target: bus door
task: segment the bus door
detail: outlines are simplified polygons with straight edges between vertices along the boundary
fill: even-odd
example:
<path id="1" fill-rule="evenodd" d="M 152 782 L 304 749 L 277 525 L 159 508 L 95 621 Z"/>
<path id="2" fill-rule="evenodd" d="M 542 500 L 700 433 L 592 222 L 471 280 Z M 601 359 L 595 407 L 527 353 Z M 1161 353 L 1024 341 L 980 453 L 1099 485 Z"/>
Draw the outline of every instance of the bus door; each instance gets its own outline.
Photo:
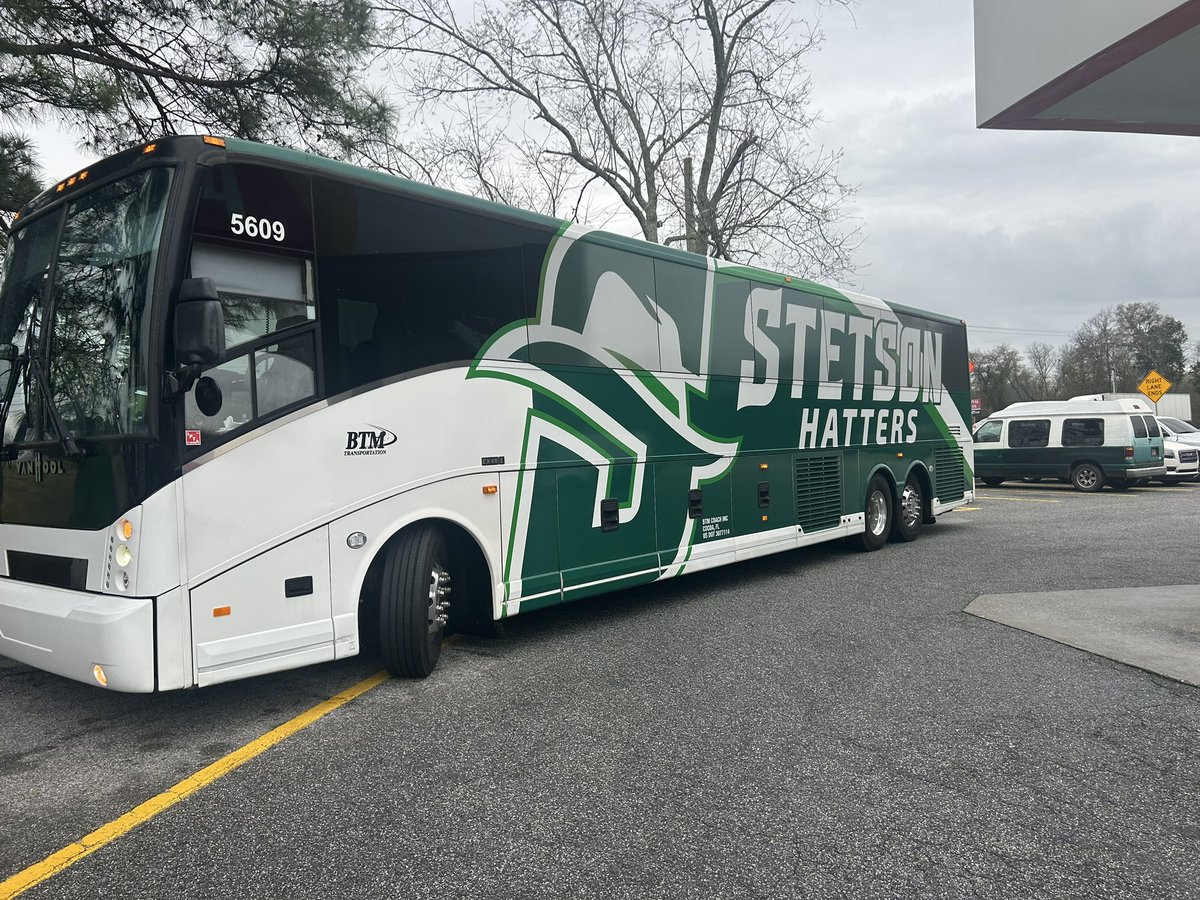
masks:
<path id="1" fill-rule="evenodd" d="M 334 625 L 331 612 L 328 527 L 315 525 L 327 512 L 330 493 L 319 485 L 323 459 L 306 416 L 279 427 L 261 427 L 313 402 L 318 397 L 322 374 L 318 348 L 310 194 L 306 177 L 270 168 L 246 165 L 221 165 L 206 171 L 195 221 L 188 276 L 213 279 L 224 312 L 225 355 L 206 371 L 183 399 L 185 470 L 182 480 L 182 516 L 197 682 L 202 685 L 334 658 Z"/>

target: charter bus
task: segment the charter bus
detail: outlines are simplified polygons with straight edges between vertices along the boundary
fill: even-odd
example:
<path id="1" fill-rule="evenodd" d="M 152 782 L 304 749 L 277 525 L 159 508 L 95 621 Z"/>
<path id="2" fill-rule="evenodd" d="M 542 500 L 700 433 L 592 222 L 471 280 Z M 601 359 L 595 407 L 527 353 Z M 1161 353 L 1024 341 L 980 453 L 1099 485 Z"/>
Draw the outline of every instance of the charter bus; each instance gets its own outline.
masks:
<path id="1" fill-rule="evenodd" d="M 392 674 L 421 677 L 432 671 L 448 631 L 486 628 L 517 613 L 833 539 L 848 538 L 871 550 L 916 538 L 923 524 L 973 498 L 966 332 L 962 321 L 567 223 L 294 151 L 212 136 L 178 136 L 130 148 L 74 174 L 28 203 L 11 235 L 0 298 L 3 437 L 0 469 L 0 655 L 108 689 L 144 692 L 206 685 L 358 654 L 365 638 L 377 643 Z"/>

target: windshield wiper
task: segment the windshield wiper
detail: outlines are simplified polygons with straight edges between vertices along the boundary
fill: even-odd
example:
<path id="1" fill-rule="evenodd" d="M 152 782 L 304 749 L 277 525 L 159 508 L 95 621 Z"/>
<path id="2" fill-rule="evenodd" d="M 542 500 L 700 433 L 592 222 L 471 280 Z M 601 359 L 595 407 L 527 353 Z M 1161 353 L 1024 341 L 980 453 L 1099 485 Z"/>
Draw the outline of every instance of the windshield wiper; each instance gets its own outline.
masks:
<path id="1" fill-rule="evenodd" d="M 28 345 L 20 360 L 20 364 L 25 370 L 26 379 L 31 371 L 41 390 L 41 400 L 53 426 L 59 443 L 67 457 L 82 457 L 86 455 L 75 442 L 71 433 L 64 423 L 51 395 L 49 378 L 43 366 L 39 355 L 33 350 L 33 345 Z M 13 372 L 14 381 L 10 383 L 10 389 L 6 397 L 0 422 L 6 419 L 18 372 Z"/>

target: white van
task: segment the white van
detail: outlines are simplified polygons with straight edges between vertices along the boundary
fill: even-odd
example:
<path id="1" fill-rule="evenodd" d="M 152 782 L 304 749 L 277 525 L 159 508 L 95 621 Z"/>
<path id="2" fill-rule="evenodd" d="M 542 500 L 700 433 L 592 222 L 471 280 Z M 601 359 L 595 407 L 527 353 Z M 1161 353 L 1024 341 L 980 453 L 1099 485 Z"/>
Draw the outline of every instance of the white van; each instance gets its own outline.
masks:
<path id="1" fill-rule="evenodd" d="M 1006 480 L 1048 478 L 1068 479 L 1079 491 L 1098 492 L 1106 483 L 1117 490 L 1127 489 L 1136 478 L 1159 478 L 1165 475 L 1163 438 L 1149 402 L 1134 400 L 1105 401 L 1055 401 L 1014 404 L 989 416 L 975 428 L 975 475 L 989 485 L 997 485 Z"/>

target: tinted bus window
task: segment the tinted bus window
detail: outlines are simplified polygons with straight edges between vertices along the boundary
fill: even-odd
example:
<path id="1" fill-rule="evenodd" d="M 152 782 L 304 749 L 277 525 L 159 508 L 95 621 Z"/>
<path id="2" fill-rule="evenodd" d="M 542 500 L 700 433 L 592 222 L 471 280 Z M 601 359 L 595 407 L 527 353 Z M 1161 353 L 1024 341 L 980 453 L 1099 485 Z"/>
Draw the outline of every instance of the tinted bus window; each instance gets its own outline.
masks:
<path id="1" fill-rule="evenodd" d="M 470 211 L 316 178 L 313 183 L 317 254 L 317 291 L 322 312 L 328 394 L 429 366 L 472 360 L 487 340 L 500 329 L 522 321 L 536 310 L 537 278 L 551 234 L 547 231 Z"/>

